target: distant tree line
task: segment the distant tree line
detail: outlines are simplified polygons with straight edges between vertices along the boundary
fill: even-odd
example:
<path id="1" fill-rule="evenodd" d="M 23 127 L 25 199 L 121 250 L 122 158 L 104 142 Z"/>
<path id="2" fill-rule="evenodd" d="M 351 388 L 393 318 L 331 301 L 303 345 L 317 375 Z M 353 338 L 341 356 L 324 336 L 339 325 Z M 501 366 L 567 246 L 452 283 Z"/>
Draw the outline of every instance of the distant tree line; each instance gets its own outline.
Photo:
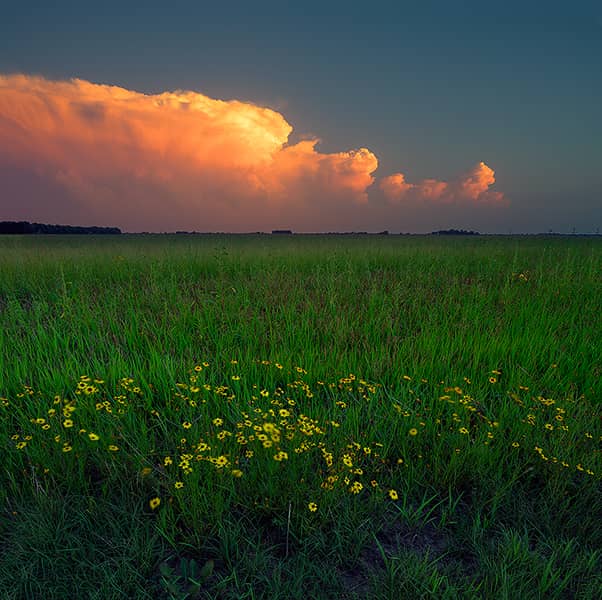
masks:
<path id="1" fill-rule="evenodd" d="M 431 232 L 431 235 L 481 235 L 477 231 L 458 229 L 449 229 L 436 231 Z"/>
<path id="2" fill-rule="evenodd" d="M 121 234 L 121 230 L 116 227 L 105 227 L 93 226 L 89 227 L 32 223 L 25 221 L 14 222 L 12 221 L 2 221 L 0 224 L 0 234 L 92 234 L 96 235 L 105 234 Z"/>

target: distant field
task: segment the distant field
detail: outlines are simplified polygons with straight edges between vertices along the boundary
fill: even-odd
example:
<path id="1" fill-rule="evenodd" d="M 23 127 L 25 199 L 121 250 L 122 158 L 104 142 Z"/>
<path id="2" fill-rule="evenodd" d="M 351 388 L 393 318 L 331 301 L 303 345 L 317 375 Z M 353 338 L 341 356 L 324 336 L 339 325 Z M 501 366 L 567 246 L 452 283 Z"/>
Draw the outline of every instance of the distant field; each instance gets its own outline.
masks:
<path id="1" fill-rule="evenodd" d="M 602 365 L 602 239 L 593 237 L 211 236 L 0 236 L 0 446 L 6 468 L 0 476 L 0 596 L 65 598 L 77 580 L 84 597 L 353 598 L 456 597 L 597 598 L 602 581 L 601 421 Z M 203 576 L 189 572 L 192 564 L 208 567 Z"/>

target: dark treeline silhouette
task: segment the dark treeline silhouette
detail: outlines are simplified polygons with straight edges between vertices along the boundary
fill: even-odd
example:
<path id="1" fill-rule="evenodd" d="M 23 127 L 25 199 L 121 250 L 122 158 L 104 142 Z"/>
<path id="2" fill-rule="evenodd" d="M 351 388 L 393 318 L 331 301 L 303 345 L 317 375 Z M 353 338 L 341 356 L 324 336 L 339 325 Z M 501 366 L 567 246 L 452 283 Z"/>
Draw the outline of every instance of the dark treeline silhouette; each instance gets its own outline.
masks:
<path id="1" fill-rule="evenodd" d="M 93 226 L 89 227 L 32 223 L 25 221 L 16 222 L 4 221 L 0 223 L 0 234 L 92 234 L 96 235 L 103 234 L 121 234 L 121 230 L 116 227 L 105 227 Z"/>
<path id="2" fill-rule="evenodd" d="M 435 231 L 431 232 L 431 235 L 480 235 L 478 231 L 466 230 L 449 229 L 447 230 L 443 230 Z"/>

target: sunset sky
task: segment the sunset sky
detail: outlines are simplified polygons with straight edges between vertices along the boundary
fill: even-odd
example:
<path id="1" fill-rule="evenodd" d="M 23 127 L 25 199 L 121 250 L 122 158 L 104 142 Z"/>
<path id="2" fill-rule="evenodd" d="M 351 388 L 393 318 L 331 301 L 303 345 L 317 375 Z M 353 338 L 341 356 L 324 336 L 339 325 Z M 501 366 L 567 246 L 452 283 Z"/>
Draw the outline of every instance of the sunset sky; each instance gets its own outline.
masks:
<path id="1" fill-rule="evenodd" d="M 445 228 L 477 229 L 483 232 L 595 232 L 602 224 L 602 5 L 598 2 L 310 2 L 138 2 L 21 2 L 3 8 L 0 18 L 0 220 L 26 220 L 60 224 L 117 226 L 126 231 L 267 231 L 285 228 L 297 231 L 364 231 L 423 232 Z"/>

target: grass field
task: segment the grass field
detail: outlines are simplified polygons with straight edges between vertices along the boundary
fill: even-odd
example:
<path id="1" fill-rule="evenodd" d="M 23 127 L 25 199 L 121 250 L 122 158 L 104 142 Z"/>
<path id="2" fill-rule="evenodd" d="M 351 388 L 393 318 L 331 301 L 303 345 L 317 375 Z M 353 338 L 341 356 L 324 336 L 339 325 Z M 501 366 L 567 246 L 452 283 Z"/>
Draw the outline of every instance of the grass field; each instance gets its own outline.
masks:
<path id="1" fill-rule="evenodd" d="M 602 375 L 602 239 L 593 237 L 213 236 L 0 237 L 0 437 L 4 467 L 0 473 L 0 598 L 598 598 L 602 587 L 601 419 Z"/>

